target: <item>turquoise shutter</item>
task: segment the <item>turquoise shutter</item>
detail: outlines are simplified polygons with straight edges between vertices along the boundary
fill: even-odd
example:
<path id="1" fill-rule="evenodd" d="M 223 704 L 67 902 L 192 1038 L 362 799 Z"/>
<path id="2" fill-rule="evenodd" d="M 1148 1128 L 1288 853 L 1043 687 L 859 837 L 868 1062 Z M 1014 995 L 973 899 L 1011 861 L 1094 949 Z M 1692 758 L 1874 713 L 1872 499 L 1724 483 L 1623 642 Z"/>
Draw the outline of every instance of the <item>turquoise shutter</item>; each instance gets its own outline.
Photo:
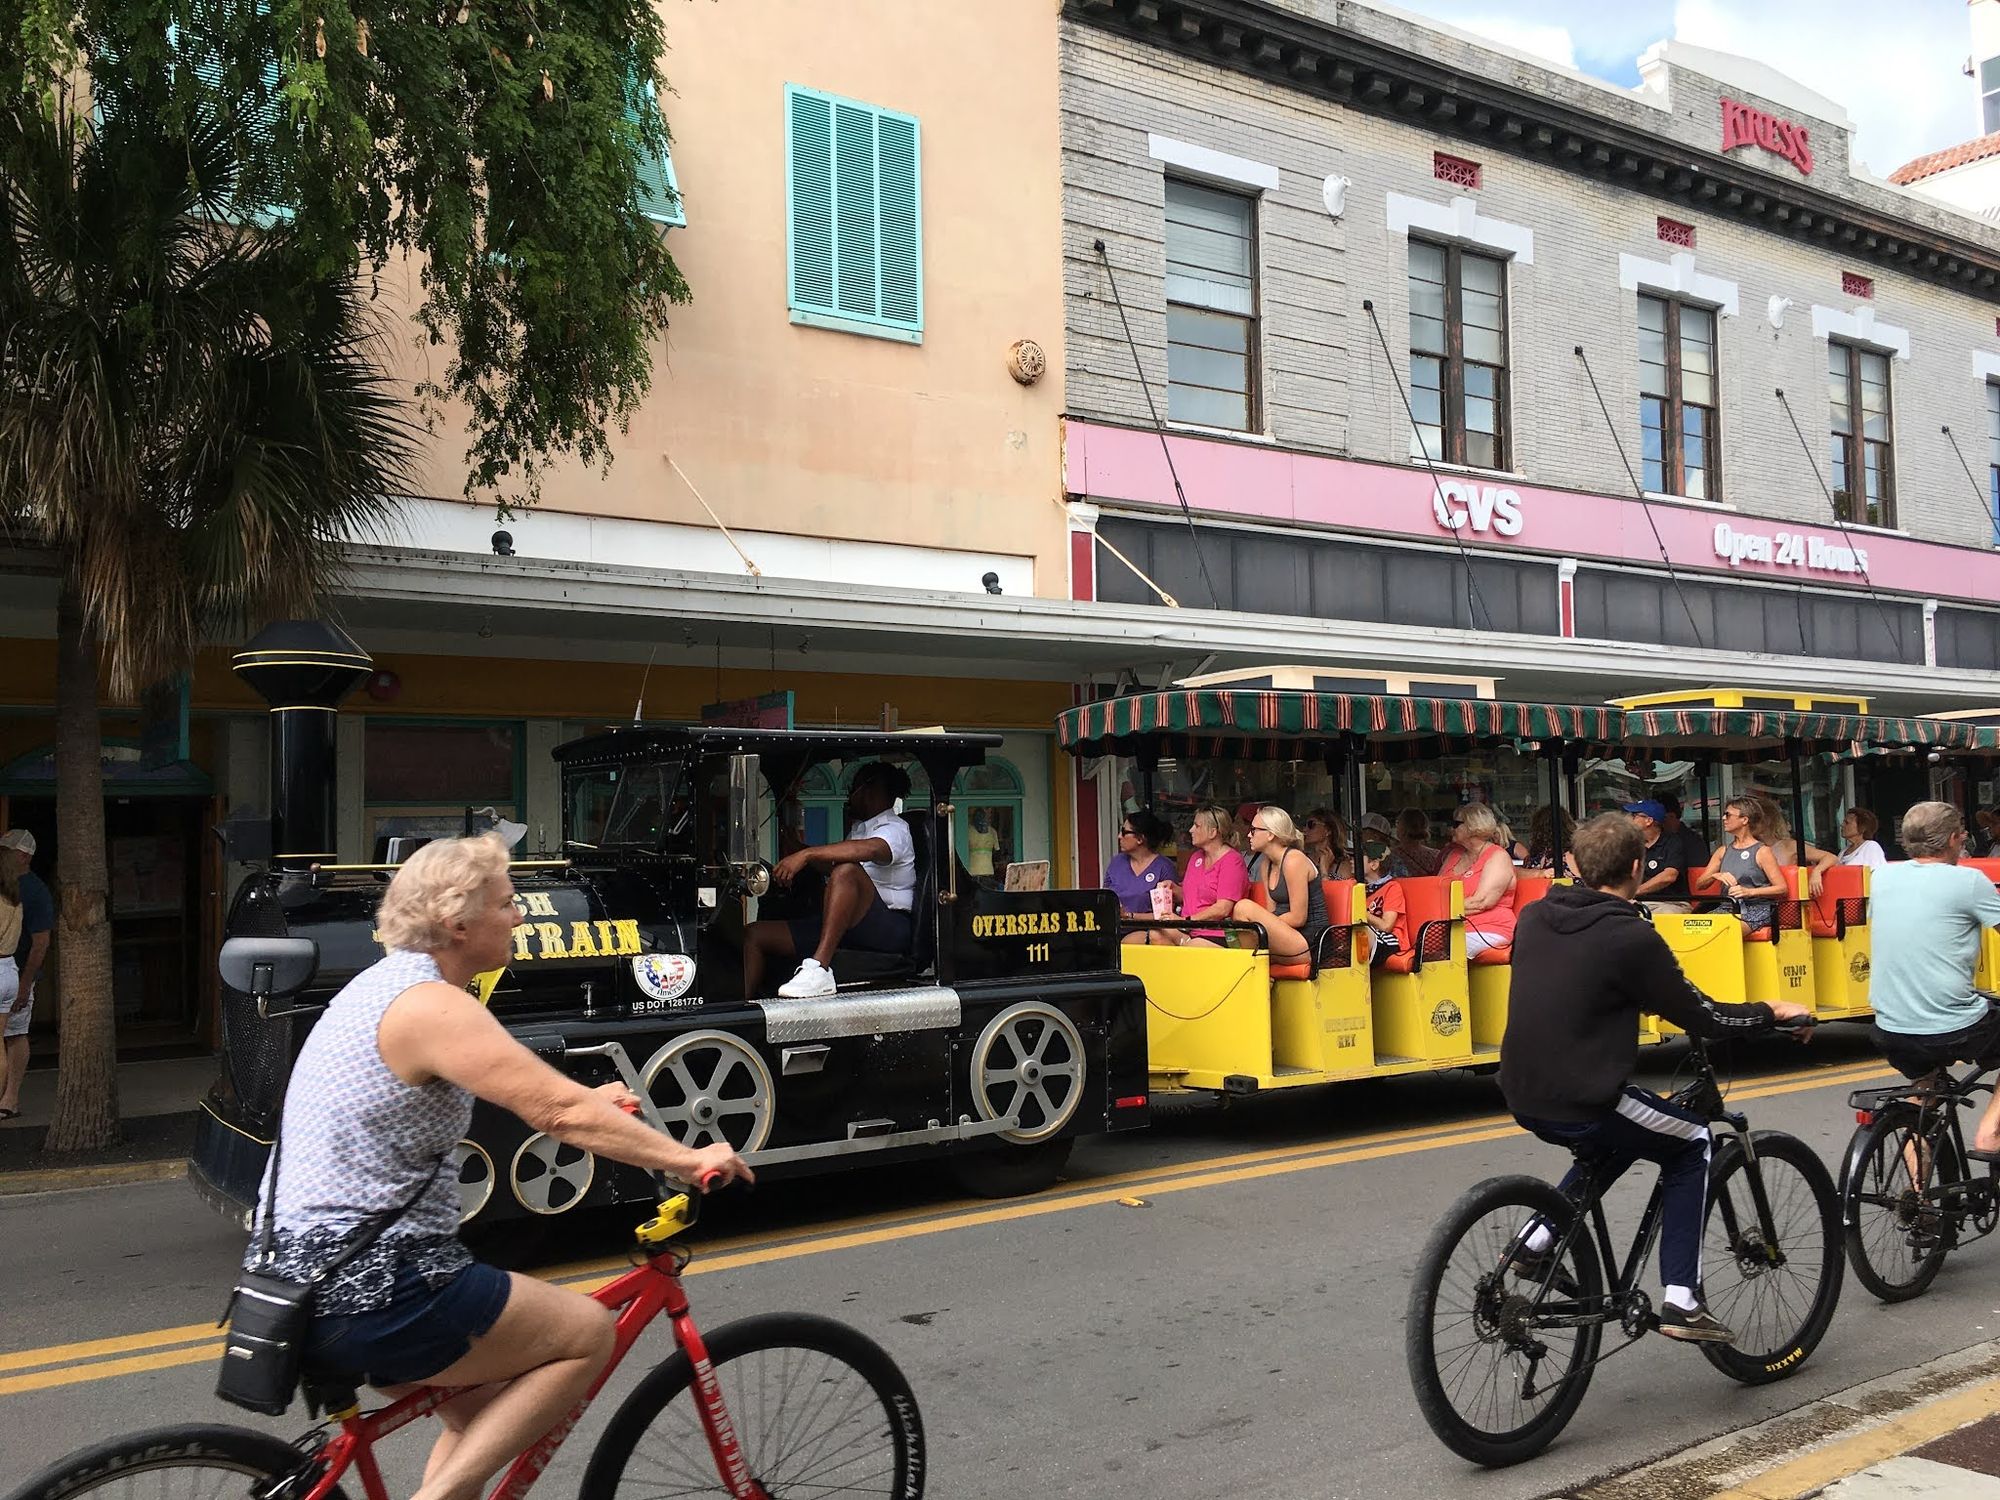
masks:
<path id="1" fill-rule="evenodd" d="M 686 220 L 669 147 L 655 152 L 645 145 L 642 130 L 637 190 L 638 211 L 645 217 L 664 226 L 685 228 Z M 657 85 L 649 79 L 640 90 L 628 86 L 626 92 L 626 117 L 642 127 L 648 115 L 658 116 Z"/>
<path id="2" fill-rule="evenodd" d="M 787 86 L 789 244 L 788 299 L 794 320 L 918 342 L 922 327 L 920 138 L 918 122 L 910 116 Z"/>
<path id="3" fill-rule="evenodd" d="M 247 157 L 264 155 L 274 146 L 285 105 L 279 96 L 280 78 L 278 61 L 274 54 L 261 60 L 259 90 L 233 99 L 228 96 L 225 63 L 216 46 L 199 32 L 184 33 L 171 21 L 167 29 L 168 51 L 184 61 L 223 119 L 240 131 L 245 158 L 238 165 L 248 173 L 236 186 L 235 197 L 248 208 L 241 220 L 235 211 L 222 215 L 227 222 L 248 222 L 263 227 L 291 219 L 291 207 L 277 203 L 274 183 L 256 173 Z M 259 14 L 268 10 L 268 0 L 259 0 Z"/>

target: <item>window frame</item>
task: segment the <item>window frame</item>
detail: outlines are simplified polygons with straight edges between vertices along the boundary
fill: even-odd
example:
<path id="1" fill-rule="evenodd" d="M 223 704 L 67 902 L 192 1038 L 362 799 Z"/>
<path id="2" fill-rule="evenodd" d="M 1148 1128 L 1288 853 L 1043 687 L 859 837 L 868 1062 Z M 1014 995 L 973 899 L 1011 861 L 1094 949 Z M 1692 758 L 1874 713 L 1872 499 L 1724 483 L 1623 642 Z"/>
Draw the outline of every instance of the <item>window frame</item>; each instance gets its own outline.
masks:
<path id="1" fill-rule="evenodd" d="M 466 807 L 489 804 L 463 799 L 453 803 L 372 797 L 367 796 L 367 726 L 376 722 L 387 728 L 417 728 L 502 729 L 512 734 L 512 798 L 505 802 L 488 799 L 501 817 L 526 821 L 527 787 L 527 721 L 518 719 L 465 718 L 426 715 L 372 714 L 362 716 L 362 803 L 366 845 L 372 851 L 378 838 L 378 825 L 389 818 L 440 819 L 462 815 Z"/>
<path id="2" fill-rule="evenodd" d="M 1982 382 L 1987 418 L 1987 431 L 1989 454 L 1989 480 L 1987 495 L 1992 531 L 1992 545 L 2000 549 L 2000 380 L 1990 377 Z"/>
<path id="3" fill-rule="evenodd" d="M 790 323 L 919 345 L 923 344 L 925 327 L 922 136 L 921 120 L 915 115 L 786 81 L 784 125 L 787 303 Z M 875 122 L 874 168 L 877 185 L 875 216 L 872 231 L 878 309 L 884 265 L 881 231 L 880 162 L 881 122 L 886 119 L 907 125 L 911 131 L 913 217 L 911 251 L 915 267 L 913 320 L 849 311 L 839 306 L 839 259 L 838 116 L 843 108 L 868 112 Z M 798 272 L 797 184 L 799 160 L 795 147 L 795 107 L 801 98 L 821 102 L 829 109 L 829 188 L 828 197 L 834 294 L 831 304 L 801 299 Z"/>
<path id="4" fill-rule="evenodd" d="M 1265 414 L 1261 393 L 1263 366 L 1261 346 L 1262 302 L 1260 194 L 1171 173 L 1163 174 L 1162 216 L 1163 313 L 1177 307 L 1211 316 L 1241 319 L 1245 326 L 1245 424 L 1241 429 L 1187 421 L 1172 416 L 1172 336 L 1165 336 L 1168 365 L 1166 386 L 1168 423 L 1230 433 L 1263 434 Z M 1237 200 L 1247 209 L 1250 312 L 1241 314 L 1189 302 L 1178 301 L 1164 294 L 1167 228 L 1167 196 L 1177 184 Z"/>
<path id="5" fill-rule="evenodd" d="M 1831 335 L 1827 340 L 1829 350 L 1844 350 L 1846 357 L 1846 395 L 1851 431 L 1844 435 L 1833 430 L 1829 411 L 1829 442 L 1841 444 L 1848 480 L 1848 507 L 1841 508 L 1842 489 L 1830 484 L 1837 513 L 1843 524 L 1867 526 L 1885 530 L 1898 530 L 1897 516 L 1894 414 L 1893 351 Z M 1861 361 L 1865 355 L 1882 359 L 1887 438 L 1878 442 L 1865 438 L 1865 415 L 1862 405 Z M 1879 519 L 1867 518 L 1866 469 L 1867 449 L 1878 445 L 1881 451 L 1883 480 Z M 1827 376 L 1833 377 L 1829 358 Z"/>
<path id="6" fill-rule="evenodd" d="M 1663 305 L 1665 312 L 1662 331 L 1667 353 L 1667 394 L 1659 398 L 1641 388 L 1641 472 L 1647 462 L 1643 451 L 1644 403 L 1652 398 L 1666 401 L 1661 460 L 1663 488 L 1651 492 L 1704 503 L 1723 503 L 1720 418 L 1720 358 L 1721 308 L 1704 302 L 1642 287 L 1635 303 L 1635 330 L 1641 331 L 1637 318 L 1638 304 L 1650 299 Z M 1708 314 L 1711 320 L 1713 357 L 1711 375 L 1714 399 L 1711 404 L 1691 403 L 1685 400 L 1682 363 L 1681 315 L 1687 309 Z M 1706 434 L 1708 493 L 1698 498 L 1687 493 L 1686 478 L 1684 412 L 1690 404 L 1710 415 Z"/>
<path id="7" fill-rule="evenodd" d="M 1409 246 L 1424 245 L 1444 253 L 1445 354 L 1416 350 L 1405 331 L 1413 389 L 1416 359 L 1441 359 L 1439 428 L 1444 452 L 1428 455 L 1430 462 L 1501 472 L 1511 472 L 1511 298 L 1509 280 L 1512 256 L 1451 240 L 1411 233 Z M 1480 360 L 1470 363 L 1495 370 L 1495 453 L 1492 465 L 1474 464 L 1466 458 L 1467 432 L 1464 420 L 1464 379 L 1463 260 L 1467 257 L 1493 262 L 1499 269 L 1501 362 L 1496 366 Z M 1406 255 L 1405 284 L 1406 318 L 1412 276 Z M 1413 420 L 1410 436 L 1415 441 L 1417 424 Z"/>

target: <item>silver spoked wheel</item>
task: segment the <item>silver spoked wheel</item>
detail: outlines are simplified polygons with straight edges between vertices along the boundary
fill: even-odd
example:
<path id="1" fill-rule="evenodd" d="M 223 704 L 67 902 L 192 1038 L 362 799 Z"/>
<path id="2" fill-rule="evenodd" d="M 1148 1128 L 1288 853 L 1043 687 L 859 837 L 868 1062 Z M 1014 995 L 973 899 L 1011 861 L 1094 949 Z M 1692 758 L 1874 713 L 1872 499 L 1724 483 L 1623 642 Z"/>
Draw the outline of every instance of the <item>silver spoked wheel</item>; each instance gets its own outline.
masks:
<path id="1" fill-rule="evenodd" d="M 539 1215 L 557 1215 L 576 1206 L 587 1194 L 594 1180 L 596 1159 L 592 1153 L 540 1132 L 525 1140 L 513 1158 L 510 1176 L 512 1190 L 522 1206 Z"/>
<path id="2" fill-rule="evenodd" d="M 674 1038 L 651 1058 L 642 1073 L 643 1085 L 673 1135 L 684 1145 L 694 1148 L 725 1142 L 741 1153 L 759 1150 L 769 1138 L 775 1113 L 774 1082 L 762 1058 L 733 1034 L 702 1030 Z"/>
<path id="3" fill-rule="evenodd" d="M 491 1156 L 482 1146 L 469 1138 L 460 1141 L 451 1154 L 449 1167 L 457 1181 L 460 1203 L 459 1223 L 463 1225 L 480 1213 L 492 1199 L 498 1173 Z"/>
<path id="4" fill-rule="evenodd" d="M 1082 1038 L 1076 1026 L 1059 1009 L 1041 1002 L 1022 1002 L 1001 1012 L 983 1029 L 975 1045 L 970 1064 L 975 1103 L 981 1117 L 988 1121 L 1017 1116 L 1018 1127 L 999 1133 L 1001 1139 L 1022 1145 L 1042 1141 L 1060 1132 L 1073 1117 L 1082 1098 L 1087 1069 Z"/>

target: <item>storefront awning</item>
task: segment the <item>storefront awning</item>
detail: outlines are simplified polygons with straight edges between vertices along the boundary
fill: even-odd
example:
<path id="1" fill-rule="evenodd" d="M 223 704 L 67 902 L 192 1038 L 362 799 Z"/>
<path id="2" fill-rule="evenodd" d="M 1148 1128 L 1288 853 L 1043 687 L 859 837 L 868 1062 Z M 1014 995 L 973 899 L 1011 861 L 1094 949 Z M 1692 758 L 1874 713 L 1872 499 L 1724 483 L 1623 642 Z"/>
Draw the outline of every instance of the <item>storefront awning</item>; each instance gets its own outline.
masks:
<path id="1" fill-rule="evenodd" d="M 1744 760 L 1782 756 L 1789 742 L 1796 742 L 1803 753 L 1853 756 L 1907 753 L 2000 754 L 2000 731 L 1967 723 L 1917 716 L 1862 715 L 1763 709 L 1694 707 L 1625 710 L 1627 749 L 1634 753 L 1652 753 L 1656 758 Z"/>
<path id="2" fill-rule="evenodd" d="M 1315 758 L 1337 748 L 1340 736 L 1353 735 L 1366 741 L 1370 759 L 1418 758 L 1482 744 L 1557 739 L 1604 747 L 1619 740 L 1625 716 L 1615 708 L 1502 701 L 1280 691 L 1183 689 L 1101 700 L 1064 711 L 1057 723 L 1058 744 L 1078 754 L 1134 754 L 1145 748 L 1158 755 L 1215 756 L 1271 760 Z"/>

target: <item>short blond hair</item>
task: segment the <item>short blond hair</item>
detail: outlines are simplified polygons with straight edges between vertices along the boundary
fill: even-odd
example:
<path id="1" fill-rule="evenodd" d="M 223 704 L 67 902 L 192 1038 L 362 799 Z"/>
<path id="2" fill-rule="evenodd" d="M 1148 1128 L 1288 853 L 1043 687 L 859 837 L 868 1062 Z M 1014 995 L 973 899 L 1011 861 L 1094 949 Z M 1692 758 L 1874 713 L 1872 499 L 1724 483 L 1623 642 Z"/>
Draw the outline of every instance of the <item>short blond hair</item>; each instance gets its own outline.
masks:
<path id="1" fill-rule="evenodd" d="M 454 924 L 468 919 L 482 891 L 493 881 L 508 876 L 508 849 L 497 837 L 492 835 L 436 840 L 419 849 L 396 871 L 377 911 L 376 924 L 378 939 L 388 951 L 438 952 L 451 946 Z"/>
<path id="2" fill-rule="evenodd" d="M 1455 821 L 1486 841 L 1505 844 L 1511 836 L 1508 827 L 1488 804 L 1471 801 L 1456 810 Z"/>

